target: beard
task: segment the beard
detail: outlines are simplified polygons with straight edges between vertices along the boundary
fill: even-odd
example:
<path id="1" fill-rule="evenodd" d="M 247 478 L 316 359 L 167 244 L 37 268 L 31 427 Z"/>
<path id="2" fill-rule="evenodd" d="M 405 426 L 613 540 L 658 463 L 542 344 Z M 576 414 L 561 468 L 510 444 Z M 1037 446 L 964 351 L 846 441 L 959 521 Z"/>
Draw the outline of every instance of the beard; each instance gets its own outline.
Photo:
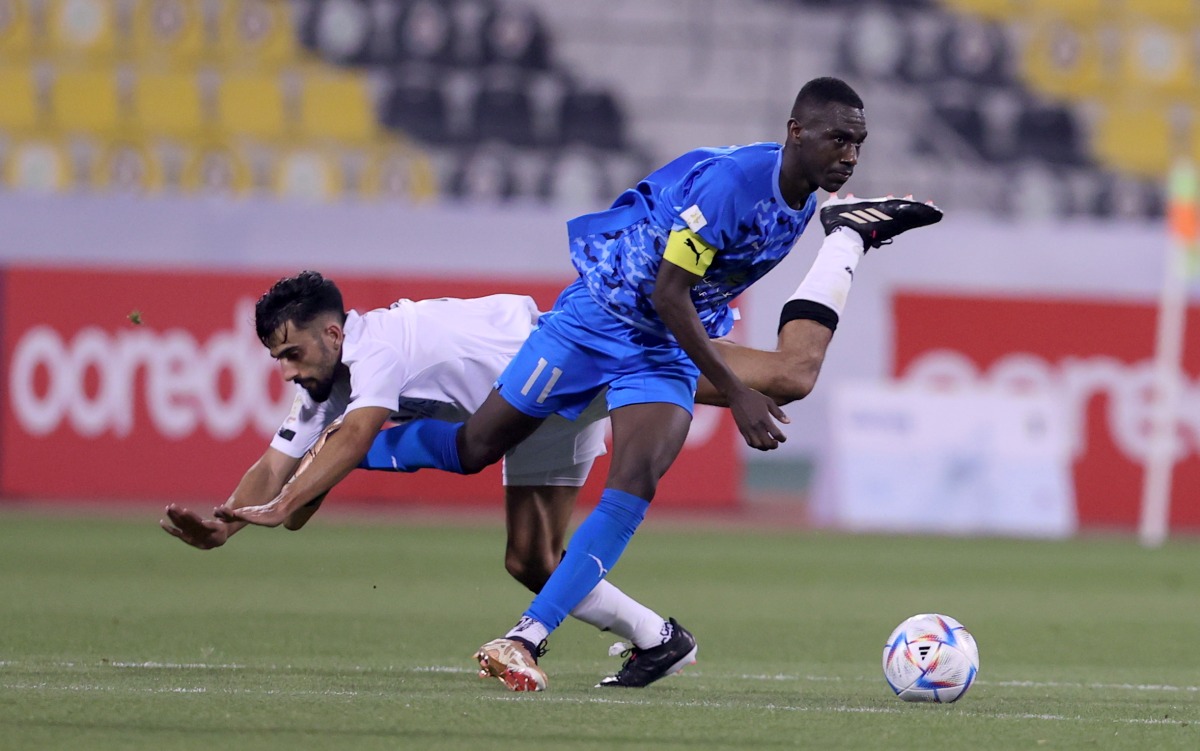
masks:
<path id="1" fill-rule="evenodd" d="M 301 385 L 315 402 L 321 403 L 327 400 L 331 395 L 334 384 L 334 379 L 332 374 L 326 378 L 305 380 Z"/>

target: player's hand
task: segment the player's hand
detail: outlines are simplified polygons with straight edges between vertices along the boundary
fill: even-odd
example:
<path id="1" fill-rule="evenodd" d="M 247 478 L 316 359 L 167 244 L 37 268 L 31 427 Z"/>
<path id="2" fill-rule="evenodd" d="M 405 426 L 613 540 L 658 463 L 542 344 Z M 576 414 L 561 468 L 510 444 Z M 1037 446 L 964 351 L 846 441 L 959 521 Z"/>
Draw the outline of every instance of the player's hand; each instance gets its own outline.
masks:
<path id="1" fill-rule="evenodd" d="M 773 399 L 753 389 L 744 387 L 729 396 L 729 406 L 739 430 L 747 444 L 753 448 L 763 451 L 776 449 L 787 437 L 777 423 L 789 424 L 790 420 Z"/>
<path id="2" fill-rule="evenodd" d="M 172 503 L 165 508 L 166 516 L 160 520 L 160 525 L 167 533 L 200 550 L 207 550 L 222 546 L 228 540 L 229 534 L 228 527 L 225 521 L 204 518 L 195 512 Z"/>
<path id="3" fill-rule="evenodd" d="M 260 526 L 277 527 L 289 519 L 293 512 L 282 499 L 278 497 L 268 503 L 256 506 L 247 506 L 238 508 L 220 507 L 214 509 L 214 516 L 221 520 L 228 522 L 235 522 L 239 521 Z"/>

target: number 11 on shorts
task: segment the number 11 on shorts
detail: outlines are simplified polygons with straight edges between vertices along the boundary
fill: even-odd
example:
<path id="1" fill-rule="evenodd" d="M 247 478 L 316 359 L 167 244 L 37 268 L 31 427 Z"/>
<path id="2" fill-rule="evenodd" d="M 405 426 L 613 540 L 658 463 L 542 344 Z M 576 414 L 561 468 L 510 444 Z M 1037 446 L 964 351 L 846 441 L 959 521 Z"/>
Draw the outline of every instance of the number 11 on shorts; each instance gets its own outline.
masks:
<path id="1" fill-rule="evenodd" d="M 539 358 L 537 366 L 527 380 L 520 392 L 522 396 L 527 396 L 549 363 L 543 358 Z M 536 400 L 536 403 L 541 404 L 546 400 L 555 384 L 562 374 L 561 368 L 553 367 L 548 380 Z"/>

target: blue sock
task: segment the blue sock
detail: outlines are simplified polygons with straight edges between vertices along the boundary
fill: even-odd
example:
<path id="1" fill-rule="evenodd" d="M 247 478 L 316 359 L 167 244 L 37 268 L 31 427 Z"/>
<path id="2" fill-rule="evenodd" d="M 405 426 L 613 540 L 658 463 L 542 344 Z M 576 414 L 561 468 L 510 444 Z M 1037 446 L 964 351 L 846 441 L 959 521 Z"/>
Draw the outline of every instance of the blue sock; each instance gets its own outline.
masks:
<path id="1" fill-rule="evenodd" d="M 645 515 L 649 502 L 634 495 L 614 489 L 605 489 L 598 504 L 576 531 L 570 541 L 565 555 L 540 593 L 536 596 L 525 615 L 538 621 L 551 631 L 558 627 L 576 605 L 591 591 L 616 563 Z"/>
<path id="2" fill-rule="evenodd" d="M 403 472 L 411 472 L 424 468 L 434 468 L 457 473 L 462 473 L 456 442 L 457 433 L 463 423 L 454 423 L 433 419 L 417 419 L 379 432 L 358 468 Z"/>

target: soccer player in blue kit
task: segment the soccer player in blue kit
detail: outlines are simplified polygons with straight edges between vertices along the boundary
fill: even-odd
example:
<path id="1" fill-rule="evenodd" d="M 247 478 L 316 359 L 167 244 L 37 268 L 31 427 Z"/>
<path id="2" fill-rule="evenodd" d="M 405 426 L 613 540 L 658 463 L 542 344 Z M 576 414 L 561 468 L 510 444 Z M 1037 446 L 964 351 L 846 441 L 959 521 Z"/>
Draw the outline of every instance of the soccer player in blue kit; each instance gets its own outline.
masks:
<path id="1" fill-rule="evenodd" d="M 544 690 L 547 678 L 537 663 L 547 637 L 617 562 L 648 509 L 658 482 L 679 453 L 688 432 L 698 379 L 702 373 L 732 413 L 746 444 L 765 451 L 786 439 L 778 423 L 789 422 L 774 400 L 739 381 L 711 339 L 729 333 L 734 321 L 728 303 L 784 259 L 816 211 L 816 188 L 835 193 L 851 176 L 867 133 L 862 101 L 849 85 L 836 78 L 817 78 L 804 85 L 793 104 L 785 142 L 688 151 L 619 196 L 610 209 L 568 221 L 571 259 L 580 276 L 561 295 L 499 378 L 485 403 L 462 424 L 420 419 L 380 433 L 361 466 L 409 471 L 430 467 L 461 473 L 474 473 L 495 462 L 553 414 L 573 419 L 605 388 L 612 430 L 613 456 L 601 501 L 576 530 L 559 565 L 513 629 L 477 650 L 481 675 L 496 677 L 513 691 Z M 938 221 L 941 212 L 913 201 L 887 200 L 822 209 L 826 231 L 843 226 L 855 231 L 858 255 L 909 228 Z M 834 325 L 850 284 L 852 267 L 810 271 L 788 316 Z M 695 659 L 695 639 L 672 619 L 660 655 L 641 654 L 644 668 L 631 663 L 600 685 L 637 685 L 639 668 L 661 678 Z"/>

